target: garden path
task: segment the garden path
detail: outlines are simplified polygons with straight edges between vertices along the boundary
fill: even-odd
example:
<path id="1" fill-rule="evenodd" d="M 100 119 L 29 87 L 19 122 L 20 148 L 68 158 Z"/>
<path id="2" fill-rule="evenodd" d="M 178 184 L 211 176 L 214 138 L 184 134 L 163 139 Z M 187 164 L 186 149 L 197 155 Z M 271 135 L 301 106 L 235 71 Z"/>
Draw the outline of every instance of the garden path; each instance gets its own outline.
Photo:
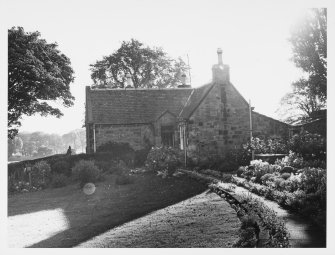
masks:
<path id="1" fill-rule="evenodd" d="M 254 198 L 258 199 L 276 212 L 279 218 L 283 219 L 290 234 L 290 243 L 291 247 L 299 248 L 316 247 L 326 247 L 326 237 L 324 233 L 318 229 L 315 228 L 311 223 L 297 215 L 293 214 L 282 208 L 276 203 L 265 198 L 252 193 L 242 187 L 236 186 L 234 192 L 238 195 L 250 195 Z M 223 187 L 228 184 L 222 183 L 217 184 Z"/>
<path id="2" fill-rule="evenodd" d="M 76 247 L 89 247 L 98 248 L 107 247 L 112 248 L 121 247 L 167 247 L 171 248 L 176 247 L 231 247 L 234 242 L 238 239 L 238 230 L 240 226 L 240 222 L 235 211 L 231 208 L 227 202 L 215 194 L 206 192 L 183 201 L 179 203 L 154 212 L 150 214 L 112 229 L 85 242 Z"/>

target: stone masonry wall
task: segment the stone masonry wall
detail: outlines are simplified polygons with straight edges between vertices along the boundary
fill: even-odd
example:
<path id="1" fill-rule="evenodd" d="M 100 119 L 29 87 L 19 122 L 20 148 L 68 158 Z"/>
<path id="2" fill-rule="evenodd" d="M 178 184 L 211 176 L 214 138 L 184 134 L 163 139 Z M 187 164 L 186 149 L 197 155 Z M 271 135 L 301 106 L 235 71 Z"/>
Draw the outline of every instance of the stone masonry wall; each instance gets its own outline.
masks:
<path id="1" fill-rule="evenodd" d="M 91 123 L 86 123 L 86 153 L 93 153 L 94 149 L 93 140 L 94 140 L 93 135 L 93 124 Z"/>
<path id="2" fill-rule="evenodd" d="M 189 156 L 198 156 L 202 157 L 215 156 L 224 157 L 227 151 L 231 149 L 240 148 L 242 144 L 247 142 L 250 138 L 250 126 L 249 105 L 236 90 L 231 83 L 225 84 L 216 84 L 190 118 L 188 126 L 188 150 Z M 289 125 L 257 113 L 253 112 L 252 116 L 253 120 L 253 135 L 265 138 L 272 136 L 279 136 L 287 138 L 289 133 Z"/>
<path id="3" fill-rule="evenodd" d="M 289 129 L 290 125 L 268 117 L 258 113 L 254 112 L 253 112 L 252 116 L 253 128 L 253 135 L 254 137 L 258 137 L 262 139 L 266 139 L 272 137 L 280 137 L 284 139 L 288 139 L 289 137 Z"/>
<path id="4" fill-rule="evenodd" d="M 217 153 L 218 145 L 217 140 L 219 135 L 220 123 L 220 93 L 219 86 L 215 85 L 211 90 L 207 96 L 200 105 L 195 111 L 189 119 L 189 123 L 187 128 L 188 136 L 188 153 L 190 157 L 195 156 L 199 157 L 204 156 L 212 155 Z"/>
<path id="5" fill-rule="evenodd" d="M 109 142 L 113 142 L 128 143 L 135 150 L 143 149 L 147 146 L 154 144 L 154 133 L 152 125 L 148 124 L 143 124 L 121 125 L 113 125 L 101 124 L 96 126 L 96 149 L 103 144 Z"/>
<path id="6" fill-rule="evenodd" d="M 189 156 L 198 155 L 206 157 L 209 156 L 224 156 L 229 149 L 239 146 L 247 139 L 249 122 L 248 113 L 248 109 L 245 104 L 230 84 L 226 85 L 216 84 L 193 114 L 190 119 L 188 126 L 188 146 Z"/>
<path id="7" fill-rule="evenodd" d="M 308 131 L 310 133 L 315 134 L 319 134 L 323 136 L 325 138 L 327 138 L 327 120 L 328 119 L 325 118 L 321 119 L 299 126 L 292 127 L 292 129 L 298 131 L 295 133 L 299 133 L 304 130 Z"/>

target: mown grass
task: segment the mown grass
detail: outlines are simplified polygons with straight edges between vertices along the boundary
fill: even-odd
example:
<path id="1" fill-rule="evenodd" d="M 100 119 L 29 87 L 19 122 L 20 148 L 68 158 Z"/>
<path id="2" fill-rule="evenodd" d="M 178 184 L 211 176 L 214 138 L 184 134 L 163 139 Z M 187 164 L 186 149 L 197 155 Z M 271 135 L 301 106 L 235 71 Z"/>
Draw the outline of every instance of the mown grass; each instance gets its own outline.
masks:
<path id="1" fill-rule="evenodd" d="M 206 189 L 206 186 L 196 181 L 186 177 L 172 178 L 163 179 L 151 173 L 134 175 L 133 183 L 125 185 L 118 185 L 115 183 L 116 175 L 107 175 L 106 180 L 97 184 L 95 192 L 91 195 L 87 195 L 75 184 L 66 187 L 55 189 L 49 189 L 36 192 L 13 195 L 8 197 L 8 218 L 15 222 L 16 216 L 21 215 L 20 219 L 26 224 L 12 224 L 15 228 L 9 229 L 9 234 L 8 238 L 11 246 L 18 247 L 22 247 L 24 242 L 23 238 L 28 235 L 31 240 L 36 235 L 36 242 L 30 243 L 27 247 L 72 247 L 112 228 L 147 214 L 151 212 L 179 202 L 200 193 Z M 37 212 L 41 213 L 56 209 L 62 211 L 67 222 L 67 229 L 61 231 L 53 235 L 41 240 L 41 237 L 46 229 L 45 225 L 41 222 L 32 221 L 30 216 Z M 47 219 L 54 224 L 58 224 L 56 219 Z"/>

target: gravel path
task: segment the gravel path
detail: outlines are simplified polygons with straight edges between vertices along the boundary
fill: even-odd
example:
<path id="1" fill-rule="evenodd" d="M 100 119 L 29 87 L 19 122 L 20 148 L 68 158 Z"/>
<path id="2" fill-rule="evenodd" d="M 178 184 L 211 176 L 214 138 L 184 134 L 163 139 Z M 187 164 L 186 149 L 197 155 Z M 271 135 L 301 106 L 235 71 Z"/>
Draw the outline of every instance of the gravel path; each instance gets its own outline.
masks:
<path id="1" fill-rule="evenodd" d="M 207 193 L 205 192 L 201 194 L 174 205 L 168 207 L 154 212 L 150 214 L 112 229 L 77 246 L 83 248 L 99 248 L 108 247 L 112 248 L 131 247 L 146 247 L 150 248 L 167 247 L 171 248 L 176 247 L 229 247 L 238 239 L 238 230 L 240 226 L 240 222 L 237 217 L 235 211 L 230 207 L 228 203 L 214 193 Z"/>

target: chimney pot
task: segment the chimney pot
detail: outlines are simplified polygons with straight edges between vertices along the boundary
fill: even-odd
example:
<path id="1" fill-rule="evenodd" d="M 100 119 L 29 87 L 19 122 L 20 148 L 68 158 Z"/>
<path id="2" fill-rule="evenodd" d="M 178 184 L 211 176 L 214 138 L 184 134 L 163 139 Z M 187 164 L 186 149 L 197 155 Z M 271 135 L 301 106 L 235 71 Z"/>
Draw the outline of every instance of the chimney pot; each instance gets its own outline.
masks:
<path id="1" fill-rule="evenodd" d="M 223 65 L 222 54 L 222 49 L 220 48 L 217 49 L 218 59 L 218 63 L 219 65 Z"/>
<path id="2" fill-rule="evenodd" d="M 222 55 L 222 49 L 220 48 L 217 49 L 218 59 L 218 64 L 215 64 L 212 69 L 213 77 L 213 82 L 219 82 L 223 84 L 228 83 L 229 83 L 230 79 L 229 74 L 229 66 L 223 64 Z"/>

